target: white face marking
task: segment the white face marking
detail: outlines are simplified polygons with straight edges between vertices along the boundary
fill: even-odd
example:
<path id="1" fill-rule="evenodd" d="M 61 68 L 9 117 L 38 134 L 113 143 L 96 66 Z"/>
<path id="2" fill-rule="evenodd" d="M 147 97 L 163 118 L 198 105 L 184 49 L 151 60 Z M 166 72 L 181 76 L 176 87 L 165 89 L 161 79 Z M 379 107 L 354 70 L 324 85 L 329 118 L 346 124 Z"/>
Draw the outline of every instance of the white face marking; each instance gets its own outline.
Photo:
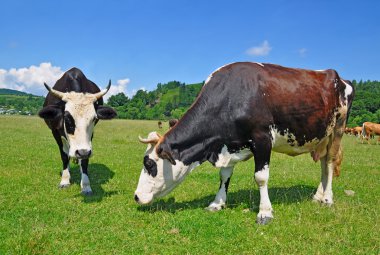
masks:
<path id="1" fill-rule="evenodd" d="M 65 131 L 67 138 L 68 155 L 71 157 L 76 157 L 75 152 L 78 150 L 84 150 L 91 151 L 92 149 L 91 138 L 93 133 L 93 129 L 95 124 L 96 113 L 94 105 L 93 105 L 96 100 L 95 96 L 91 94 L 78 93 L 74 92 L 69 92 L 71 93 L 66 93 L 62 100 L 66 101 L 65 110 L 70 113 L 73 118 L 75 122 L 75 129 L 74 134 L 68 134 L 65 125 Z"/>
<path id="2" fill-rule="evenodd" d="M 221 151 L 218 155 L 218 159 L 215 163 L 215 167 L 230 167 L 234 166 L 237 162 L 246 160 L 252 157 L 252 153 L 250 149 L 245 148 L 236 153 L 229 153 L 229 152 L 226 145 L 224 145 Z"/>
<path id="3" fill-rule="evenodd" d="M 138 185 L 135 194 L 139 199 L 138 203 L 143 204 L 147 204 L 152 202 L 154 198 L 163 197 L 176 187 L 176 186 L 182 182 L 187 175 L 189 173 L 196 167 L 199 165 L 199 162 L 195 162 L 189 165 L 184 165 L 184 163 L 178 160 L 175 161 L 177 165 L 172 165 L 169 161 L 159 158 L 155 151 L 155 147 L 149 144 L 146 151 L 145 155 L 155 162 L 157 169 L 157 175 L 153 177 L 153 176 L 148 173 L 144 166 L 141 172 Z M 148 138 L 154 137 L 154 132 L 149 134 Z"/>
<path id="4" fill-rule="evenodd" d="M 263 67 L 264 67 L 264 64 L 256 62 L 254 62 L 254 63 Z"/>

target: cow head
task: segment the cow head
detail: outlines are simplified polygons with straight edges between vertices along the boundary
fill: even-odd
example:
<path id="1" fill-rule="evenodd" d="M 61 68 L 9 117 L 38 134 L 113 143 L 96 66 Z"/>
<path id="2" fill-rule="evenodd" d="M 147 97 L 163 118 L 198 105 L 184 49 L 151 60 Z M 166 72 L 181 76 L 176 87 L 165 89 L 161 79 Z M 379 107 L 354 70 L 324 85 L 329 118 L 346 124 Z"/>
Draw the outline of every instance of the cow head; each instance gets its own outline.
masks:
<path id="1" fill-rule="evenodd" d="M 61 137 L 68 146 L 63 148 L 68 153 L 69 157 L 81 159 L 85 159 L 90 157 L 92 153 L 92 142 L 93 128 L 99 119 L 111 119 L 115 117 L 116 113 L 112 108 L 99 105 L 95 109 L 95 102 L 107 93 L 110 87 L 111 83 L 110 81 L 106 89 L 95 94 L 87 93 L 67 92 L 65 93 L 51 88 L 45 83 L 44 85 L 51 94 L 65 102 L 64 107 L 56 105 L 47 105 L 39 112 L 39 116 L 50 122 L 55 123 L 53 128 L 58 129 L 63 128 L 65 137 Z"/>
<path id="2" fill-rule="evenodd" d="M 148 144 L 143 161 L 143 168 L 140 175 L 139 181 L 134 198 L 140 204 L 149 204 L 156 198 L 162 197 L 167 194 L 177 186 L 191 170 L 199 164 L 198 162 L 192 164 L 188 166 L 183 164 L 183 162 L 174 159 L 170 152 L 164 149 L 162 142 L 163 138 L 157 132 L 151 132 L 146 139 L 139 137 L 141 143 Z"/>

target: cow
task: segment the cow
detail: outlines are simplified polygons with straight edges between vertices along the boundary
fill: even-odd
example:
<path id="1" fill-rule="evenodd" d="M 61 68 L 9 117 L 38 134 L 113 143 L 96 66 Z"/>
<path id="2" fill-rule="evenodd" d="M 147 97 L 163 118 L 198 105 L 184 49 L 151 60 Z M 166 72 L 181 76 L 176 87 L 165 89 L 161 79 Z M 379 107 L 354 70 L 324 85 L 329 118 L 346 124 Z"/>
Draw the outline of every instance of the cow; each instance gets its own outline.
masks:
<path id="1" fill-rule="evenodd" d="M 256 220 L 257 224 L 267 224 L 273 217 L 271 203 L 268 194 L 268 185 L 271 150 L 293 156 L 309 152 L 315 161 L 320 160 L 322 172 L 321 180 L 313 199 L 327 205 L 333 205 L 332 179 L 334 169 L 338 167 L 342 158 L 341 141 L 354 95 L 354 88 L 350 83 L 341 79 L 335 70 L 316 71 L 283 67 L 278 65 L 247 62 L 237 62 L 219 68 L 209 76 L 196 100 L 176 125 L 162 136 L 152 131 L 146 139 L 139 137 L 141 142 L 148 145 L 143 160 L 143 165 L 134 197 L 135 201 L 141 205 L 148 204 L 170 192 L 197 166 L 207 161 L 220 169 L 220 186 L 215 198 L 207 208 L 212 211 L 218 211 L 226 206 L 227 192 L 234 166 L 237 162 L 246 160 L 254 156 L 255 168 L 254 177 L 260 192 L 260 205 Z"/>
<path id="2" fill-rule="evenodd" d="M 363 140 L 366 139 L 369 145 L 370 143 L 370 138 L 375 136 L 375 135 L 379 136 L 377 141 L 376 142 L 377 145 L 380 141 L 380 124 L 369 122 L 364 122 L 362 126 L 362 138 Z"/>
<path id="3" fill-rule="evenodd" d="M 357 126 L 357 127 L 352 128 L 351 130 L 351 134 L 357 137 L 360 137 L 362 133 L 362 127 Z"/>
<path id="4" fill-rule="evenodd" d="M 60 77 L 52 88 L 45 83 L 44 84 L 48 92 L 43 107 L 38 114 L 43 119 L 51 131 L 55 140 L 58 145 L 63 166 L 61 181 L 58 187 L 63 188 L 70 186 L 70 168 L 69 163 L 70 157 L 79 163 L 81 172 L 81 191 L 83 195 L 91 195 L 92 191 L 88 175 L 88 167 L 89 159 L 92 154 L 92 145 L 93 131 L 94 127 L 101 118 L 105 120 L 114 118 L 117 114 L 115 110 L 109 107 L 103 106 L 103 97 L 108 91 L 111 85 L 111 80 L 106 89 L 101 92 L 96 84 L 86 78 L 82 71 L 76 68 L 71 68 Z"/>
<path id="5" fill-rule="evenodd" d="M 345 134 L 350 135 L 352 134 L 352 128 L 346 127 L 344 131 Z"/>
<path id="6" fill-rule="evenodd" d="M 158 121 L 158 128 L 161 129 L 162 129 L 162 122 L 160 121 Z"/>

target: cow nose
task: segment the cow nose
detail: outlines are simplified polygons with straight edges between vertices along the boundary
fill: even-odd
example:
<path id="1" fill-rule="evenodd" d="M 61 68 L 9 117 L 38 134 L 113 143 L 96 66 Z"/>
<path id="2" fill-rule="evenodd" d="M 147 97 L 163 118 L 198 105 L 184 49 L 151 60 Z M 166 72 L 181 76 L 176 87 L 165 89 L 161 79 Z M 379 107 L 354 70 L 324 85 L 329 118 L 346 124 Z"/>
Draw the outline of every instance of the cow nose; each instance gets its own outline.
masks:
<path id="1" fill-rule="evenodd" d="M 77 150 L 76 149 L 75 154 L 78 158 L 89 158 L 92 152 L 91 150 L 83 149 L 79 149 L 81 150 Z"/>
<path id="2" fill-rule="evenodd" d="M 137 202 L 139 202 L 139 199 L 137 195 L 135 193 L 134 197 L 134 200 Z"/>

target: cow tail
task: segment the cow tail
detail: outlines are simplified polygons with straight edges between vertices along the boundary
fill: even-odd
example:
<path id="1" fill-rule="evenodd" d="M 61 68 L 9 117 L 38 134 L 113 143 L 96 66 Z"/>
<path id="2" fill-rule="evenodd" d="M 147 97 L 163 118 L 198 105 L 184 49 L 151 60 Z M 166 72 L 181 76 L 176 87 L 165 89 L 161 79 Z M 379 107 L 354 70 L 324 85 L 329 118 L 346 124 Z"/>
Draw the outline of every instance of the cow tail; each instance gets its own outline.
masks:
<path id="1" fill-rule="evenodd" d="M 366 136 L 365 125 L 365 123 L 363 123 L 362 128 L 362 135 L 361 133 L 363 140 Z"/>

